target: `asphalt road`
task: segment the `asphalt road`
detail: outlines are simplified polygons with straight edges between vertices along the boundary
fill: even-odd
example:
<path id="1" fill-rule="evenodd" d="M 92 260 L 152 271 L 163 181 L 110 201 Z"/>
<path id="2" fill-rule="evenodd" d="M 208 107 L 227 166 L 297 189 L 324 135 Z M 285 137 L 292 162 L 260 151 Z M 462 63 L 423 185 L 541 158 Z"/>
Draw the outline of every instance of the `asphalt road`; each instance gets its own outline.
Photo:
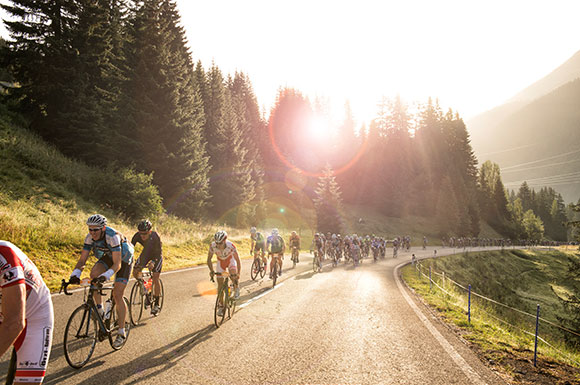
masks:
<path id="1" fill-rule="evenodd" d="M 396 258 L 389 257 L 376 263 L 366 258 L 359 267 L 341 264 L 334 269 L 327 263 L 320 274 L 311 271 L 312 259 L 308 254 L 302 254 L 300 264 L 293 270 L 286 255 L 284 274 L 274 290 L 268 277 L 254 282 L 249 277 L 250 259 L 243 262 L 241 296 L 236 313 L 217 330 L 212 322 L 216 290 L 209 279 L 207 266 L 162 274 L 167 299 L 162 312 L 157 318 L 145 314 L 141 325 L 132 329 L 128 342 L 122 350 L 114 352 L 107 341 L 98 343 L 94 355 L 84 368 L 77 370 L 69 367 L 64 357 L 62 344 L 64 329 L 69 316 L 82 300 L 82 291 L 70 297 L 59 295 L 52 296 L 55 309 L 55 329 L 52 353 L 44 384 L 349 384 L 504 384 L 502 380 L 486 367 L 466 345 L 428 311 L 400 281 L 397 266 L 410 260 L 411 252 L 404 252 Z M 5 354 L 0 361 L 0 383 L 4 383 L 9 355 Z M 433 248 L 423 251 L 416 248 L 411 251 L 419 257 L 433 256 Z M 439 249 L 438 255 L 450 253 L 452 249 Z M 126 293 L 128 298 L 131 282 Z"/>

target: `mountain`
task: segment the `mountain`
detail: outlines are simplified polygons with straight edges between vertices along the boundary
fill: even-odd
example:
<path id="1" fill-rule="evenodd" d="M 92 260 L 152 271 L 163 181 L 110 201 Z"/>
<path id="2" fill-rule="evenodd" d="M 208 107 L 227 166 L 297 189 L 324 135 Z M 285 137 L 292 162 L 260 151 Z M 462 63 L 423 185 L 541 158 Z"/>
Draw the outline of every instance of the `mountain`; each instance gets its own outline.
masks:
<path id="1" fill-rule="evenodd" d="M 507 188 L 517 189 L 524 179 L 537 190 L 544 186 L 551 186 L 561 193 L 566 202 L 576 202 L 580 197 L 580 51 L 548 75 L 518 93 L 506 103 L 475 117 L 467 122 L 474 150 L 480 162 L 491 160 L 499 164 L 502 170 L 502 178 Z"/>

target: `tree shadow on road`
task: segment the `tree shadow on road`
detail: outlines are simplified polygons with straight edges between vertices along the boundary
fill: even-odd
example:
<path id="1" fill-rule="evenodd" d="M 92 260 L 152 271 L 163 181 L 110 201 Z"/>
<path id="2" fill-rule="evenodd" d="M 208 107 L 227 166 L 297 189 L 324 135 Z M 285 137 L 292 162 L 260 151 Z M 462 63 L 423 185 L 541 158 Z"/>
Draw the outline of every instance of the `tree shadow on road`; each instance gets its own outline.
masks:
<path id="1" fill-rule="evenodd" d="M 158 374 L 166 371 L 177 365 L 184 356 L 198 344 L 210 338 L 212 333 L 217 328 L 212 324 L 209 325 L 195 332 L 170 342 L 164 346 L 139 356 L 124 364 L 117 366 L 113 366 L 100 372 L 98 377 L 94 376 L 83 381 L 75 382 L 84 385 L 95 384 L 100 385 L 104 383 L 119 383 L 125 381 L 132 376 L 136 377 L 126 384 L 135 384 L 143 381 Z M 72 377 L 77 371 L 69 367 L 47 376 L 45 380 L 45 384 L 57 384 L 65 379 Z M 90 363 L 85 368 L 92 368 L 104 364 L 103 360 L 98 362 Z M 143 371 L 152 369 L 155 368 L 155 370 L 145 375 L 139 375 Z M 110 352 L 101 356 L 102 357 L 112 352 Z M 120 352 L 116 354 L 124 354 Z"/>

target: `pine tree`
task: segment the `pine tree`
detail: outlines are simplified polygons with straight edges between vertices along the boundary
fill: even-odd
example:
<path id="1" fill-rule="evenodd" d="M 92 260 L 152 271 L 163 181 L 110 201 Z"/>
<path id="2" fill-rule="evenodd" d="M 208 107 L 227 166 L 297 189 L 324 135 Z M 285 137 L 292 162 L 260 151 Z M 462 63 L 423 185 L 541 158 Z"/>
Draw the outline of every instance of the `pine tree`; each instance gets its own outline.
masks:
<path id="1" fill-rule="evenodd" d="M 340 188 L 335 179 L 334 171 L 328 163 L 320 176 L 316 188 L 314 202 L 317 215 L 317 231 L 325 233 L 341 233 L 343 226 L 341 221 L 342 203 Z"/>
<path id="2" fill-rule="evenodd" d="M 204 119 L 202 100 L 194 76 L 192 63 L 183 29 L 180 25 L 180 17 L 173 0 L 146 0 L 137 11 L 132 30 L 130 57 L 134 64 L 133 69 L 128 75 L 132 99 L 128 103 L 130 110 L 125 128 L 127 136 L 131 136 L 136 146 L 130 152 L 140 170 L 154 173 L 154 180 L 166 202 L 166 209 L 179 215 L 197 219 L 203 215 L 209 196 L 208 172 L 209 166 L 202 134 Z"/>
<path id="3" fill-rule="evenodd" d="M 0 5 L 14 20 L 4 22 L 10 34 L 8 49 L 2 57 L 4 61 L 2 67 L 9 66 L 20 87 L 12 90 L 11 93 L 14 99 L 20 101 L 20 108 L 30 119 L 32 129 L 48 140 L 56 144 L 65 136 L 61 130 L 62 124 L 57 115 L 76 96 L 69 89 L 70 65 L 76 63 L 76 54 L 73 47 L 74 31 L 78 15 L 78 3 L 73 0 L 50 1 L 14 0 L 9 4 Z"/>

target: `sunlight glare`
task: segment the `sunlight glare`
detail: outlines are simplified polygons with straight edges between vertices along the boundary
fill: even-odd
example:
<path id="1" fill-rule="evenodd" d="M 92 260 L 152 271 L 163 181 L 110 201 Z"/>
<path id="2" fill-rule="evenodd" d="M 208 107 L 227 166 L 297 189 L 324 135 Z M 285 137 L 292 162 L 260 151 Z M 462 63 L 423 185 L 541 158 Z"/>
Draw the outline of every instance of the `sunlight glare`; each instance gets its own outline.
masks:
<path id="1" fill-rule="evenodd" d="M 308 128 L 308 132 L 311 137 L 315 139 L 323 139 L 330 138 L 334 131 L 328 120 L 322 116 L 314 116 L 311 120 Z"/>

